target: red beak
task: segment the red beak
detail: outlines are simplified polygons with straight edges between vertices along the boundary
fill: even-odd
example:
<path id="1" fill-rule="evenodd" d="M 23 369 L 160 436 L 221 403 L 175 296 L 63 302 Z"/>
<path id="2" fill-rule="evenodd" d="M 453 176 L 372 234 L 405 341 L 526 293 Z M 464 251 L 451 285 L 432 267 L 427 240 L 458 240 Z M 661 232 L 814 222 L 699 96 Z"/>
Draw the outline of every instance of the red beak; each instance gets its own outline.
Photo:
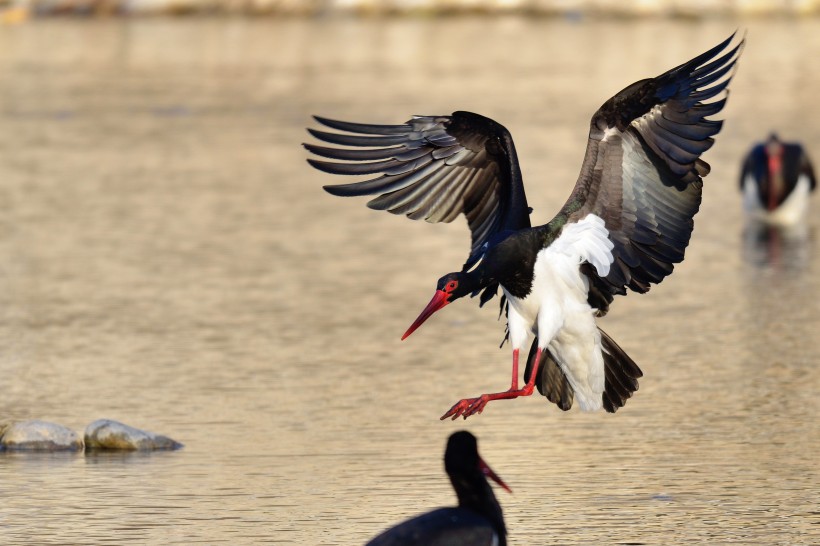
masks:
<path id="1" fill-rule="evenodd" d="M 500 486 L 508 492 L 512 494 L 512 491 L 507 485 L 483 460 L 479 458 L 479 467 L 483 474 L 494 481 Z"/>
<path id="2" fill-rule="evenodd" d="M 442 290 L 437 290 L 432 299 L 413 323 L 404 334 L 401 339 L 404 340 L 409 336 L 423 323 L 433 314 L 448 304 L 448 294 Z"/>

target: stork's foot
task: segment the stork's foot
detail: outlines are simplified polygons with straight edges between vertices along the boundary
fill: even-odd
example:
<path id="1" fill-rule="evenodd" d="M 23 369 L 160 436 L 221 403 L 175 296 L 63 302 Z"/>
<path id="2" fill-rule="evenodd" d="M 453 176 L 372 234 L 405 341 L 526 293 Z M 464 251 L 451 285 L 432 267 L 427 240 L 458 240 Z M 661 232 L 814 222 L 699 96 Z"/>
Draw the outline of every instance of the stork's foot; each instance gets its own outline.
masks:
<path id="1" fill-rule="evenodd" d="M 522 389 L 511 389 L 500 393 L 484 394 L 475 398 L 462 399 L 450 408 L 445 414 L 440 417 L 440 421 L 449 418 L 453 420 L 461 416 L 465 419 L 469 416 L 482 413 L 485 407 L 489 401 L 503 399 L 511 399 L 523 396 L 530 396 L 534 390 L 532 385 L 529 384 Z"/>
<path id="2" fill-rule="evenodd" d="M 482 396 L 475 398 L 462 399 L 450 408 L 445 414 L 440 417 L 440 421 L 449 418 L 453 420 L 461 416 L 465 419 L 472 415 L 481 413 L 486 405 L 489 401 L 488 395 L 482 395 Z"/>

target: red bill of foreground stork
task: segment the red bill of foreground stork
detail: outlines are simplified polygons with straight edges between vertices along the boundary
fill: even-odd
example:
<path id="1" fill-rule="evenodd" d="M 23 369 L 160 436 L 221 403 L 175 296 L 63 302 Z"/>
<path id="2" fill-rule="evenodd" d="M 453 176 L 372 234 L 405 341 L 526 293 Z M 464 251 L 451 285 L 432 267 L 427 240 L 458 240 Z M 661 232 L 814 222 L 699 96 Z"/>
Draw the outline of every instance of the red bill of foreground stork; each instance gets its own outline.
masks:
<path id="1" fill-rule="evenodd" d="M 769 224 L 783 226 L 792 226 L 805 220 L 807 214 L 810 194 L 815 190 L 817 183 L 813 167 L 807 153 L 800 143 L 781 141 L 776 134 L 771 134 L 767 140 L 754 145 L 744 160 L 740 180 L 744 208 L 749 218 Z"/>
<path id="2" fill-rule="evenodd" d="M 458 498 L 458 506 L 434 510 L 408 520 L 384 532 L 369 542 L 365 546 L 506 546 L 506 529 L 501 508 L 487 479 L 491 479 L 510 493 L 509 488 L 480 457 L 477 448 L 477 438 L 467 431 L 460 431 L 452 434 L 448 440 L 444 458 L 445 468 Z"/>
<path id="3" fill-rule="evenodd" d="M 507 314 L 507 335 L 513 352 L 511 388 L 459 401 L 440 418 L 467 416 L 482 412 L 489 401 L 531 395 L 535 389 L 565 411 L 577 400 L 582 410 L 616 412 L 637 389 L 642 372 L 635 363 L 596 323 L 595 318 L 605 315 L 614 297 L 631 290 L 641 294 L 673 272 L 673 265 L 682 261 L 693 229 L 693 218 L 700 206 L 703 180 L 711 168 L 699 156 L 711 147 L 723 121 L 707 119 L 723 110 L 734 67 L 745 41 L 732 45 L 735 34 L 715 47 L 660 76 L 635 82 L 605 102 L 592 117 L 586 153 L 576 185 L 562 209 L 546 224 L 533 227 L 514 144 L 509 132 L 495 121 L 471 112 L 456 112 L 449 116 L 416 116 L 402 125 L 376 125 L 344 122 L 315 117 L 318 122 L 339 132 L 308 130 L 317 139 L 347 148 L 304 145 L 310 153 L 337 161 L 307 160 L 316 168 L 336 175 L 379 175 L 364 181 L 323 187 L 329 193 L 340 196 L 378 195 L 367 206 L 432 222 L 449 222 L 463 213 L 472 234 L 471 252 L 461 270 L 439 278 L 435 295 L 401 339 L 406 338 L 437 311 L 465 295 L 479 295 L 482 305 L 502 289 L 501 305 Z M 535 336 L 528 355 L 523 387 L 519 388 L 519 356 L 531 333 Z"/>

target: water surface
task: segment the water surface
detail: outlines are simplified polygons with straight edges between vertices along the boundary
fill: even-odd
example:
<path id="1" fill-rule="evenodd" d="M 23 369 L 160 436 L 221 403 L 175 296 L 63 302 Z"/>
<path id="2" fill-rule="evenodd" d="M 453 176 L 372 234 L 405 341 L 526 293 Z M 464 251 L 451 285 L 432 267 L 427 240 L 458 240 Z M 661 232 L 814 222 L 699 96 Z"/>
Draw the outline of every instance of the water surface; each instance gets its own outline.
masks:
<path id="1" fill-rule="evenodd" d="M 601 325 L 645 370 L 640 389 L 617 415 L 562 412 L 539 398 L 493 403 L 481 416 L 453 423 L 437 419 L 457 399 L 507 387 L 510 350 L 497 348 L 504 331 L 494 312 L 466 301 L 452 306 L 402 343 L 398 338 L 427 302 L 440 275 L 461 266 L 470 245 L 462 220 L 443 227 L 407 221 L 321 192 L 330 177 L 307 168 L 301 147 L 310 113 L 377 123 L 401 123 L 411 115 L 473 110 L 502 121 L 515 136 L 535 221 L 546 222 L 568 196 L 583 156 L 589 117 L 607 97 L 637 79 L 658 74 L 726 38 L 738 22 L 578 22 L 512 19 L 37 22 L 0 31 L 0 418 L 56 420 L 78 430 L 97 418 L 112 418 L 173 437 L 187 446 L 177 453 L 0 456 L 0 543 L 202 543 L 359 544 L 397 520 L 454 501 L 440 462 L 446 436 L 464 426 L 478 435 L 483 456 L 515 491 L 500 494 L 513 544 L 815 544 L 820 541 L 820 433 L 818 208 L 799 238 L 745 233 L 736 181 L 741 155 L 774 127 L 786 138 L 806 141 L 820 162 L 820 64 L 820 22 L 748 21 L 749 39 L 725 114 L 728 123 L 705 158 L 713 165 L 687 260 L 649 294 L 618 299 Z"/>

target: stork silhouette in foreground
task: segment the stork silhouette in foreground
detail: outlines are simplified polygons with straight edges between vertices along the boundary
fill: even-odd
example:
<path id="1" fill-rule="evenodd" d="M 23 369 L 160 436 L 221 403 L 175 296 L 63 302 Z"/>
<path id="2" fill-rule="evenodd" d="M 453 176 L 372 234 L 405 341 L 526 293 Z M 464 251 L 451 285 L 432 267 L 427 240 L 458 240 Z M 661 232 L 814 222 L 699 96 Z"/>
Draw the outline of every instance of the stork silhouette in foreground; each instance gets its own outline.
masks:
<path id="1" fill-rule="evenodd" d="M 445 468 L 458 498 L 458 506 L 438 509 L 410 519 L 384 532 L 369 542 L 367 546 L 506 546 L 506 529 L 501 508 L 487 479 L 491 479 L 510 493 L 509 488 L 480 457 L 477 448 L 477 439 L 468 431 L 458 431 L 449 437 L 444 458 Z"/>

